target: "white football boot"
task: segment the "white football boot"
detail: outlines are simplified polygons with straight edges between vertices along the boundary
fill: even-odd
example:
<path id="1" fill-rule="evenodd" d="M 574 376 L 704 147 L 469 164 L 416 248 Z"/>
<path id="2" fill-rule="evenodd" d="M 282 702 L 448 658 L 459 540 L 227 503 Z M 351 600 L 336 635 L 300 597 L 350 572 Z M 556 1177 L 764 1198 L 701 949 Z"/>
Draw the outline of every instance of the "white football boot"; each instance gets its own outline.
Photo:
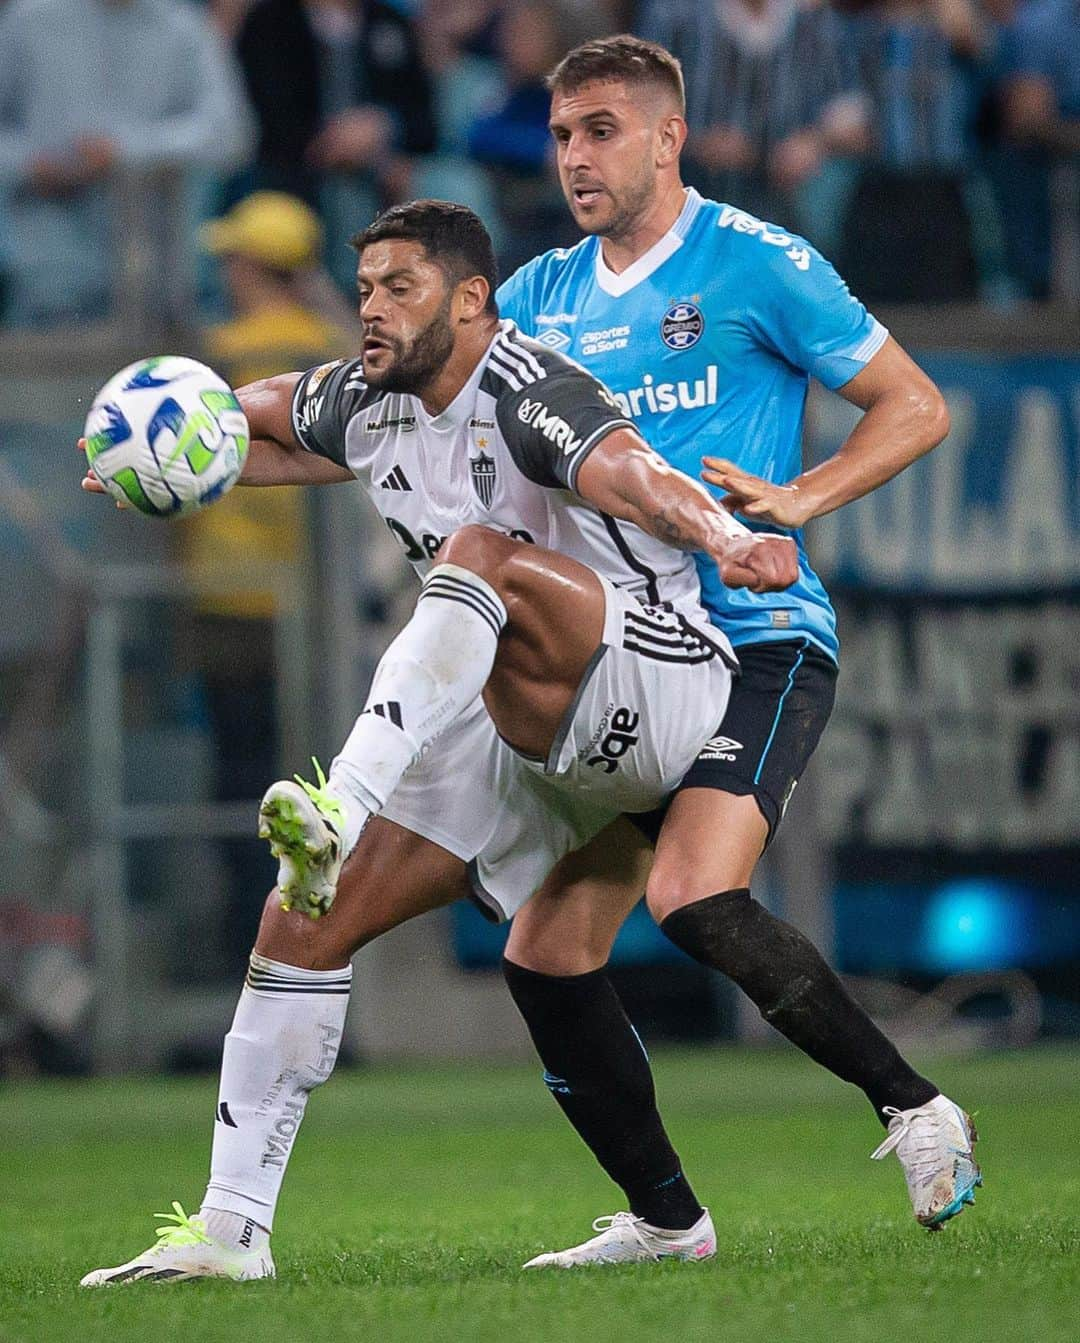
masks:
<path id="1" fill-rule="evenodd" d="M 871 1155 L 879 1161 L 895 1150 L 903 1169 L 915 1217 L 925 1227 L 935 1230 L 975 1201 L 974 1188 L 983 1184 L 981 1172 L 972 1155 L 977 1133 L 970 1117 L 947 1097 L 938 1095 L 923 1106 L 902 1111 L 892 1107 L 884 1107 L 884 1114 L 889 1115 L 888 1136 Z"/>
<path id="2" fill-rule="evenodd" d="M 625 1211 L 595 1219 L 592 1226 L 599 1234 L 581 1244 L 562 1251 L 540 1254 L 522 1266 L 526 1269 L 545 1267 L 568 1268 L 593 1264 L 616 1264 L 638 1262 L 654 1262 L 667 1258 L 696 1261 L 707 1260 L 716 1254 L 716 1235 L 707 1208 L 696 1223 L 688 1230 L 674 1231 L 653 1227 L 641 1218 Z"/>
<path id="3" fill-rule="evenodd" d="M 157 1243 L 129 1262 L 113 1268 L 99 1268 L 81 1278 L 80 1287 L 91 1287 L 140 1281 L 151 1282 L 181 1281 L 198 1278 L 225 1278 L 236 1282 L 275 1277 L 275 1270 L 267 1233 L 256 1227 L 252 1248 L 232 1247 L 212 1238 L 206 1232 L 205 1224 L 197 1217 L 187 1217 L 179 1203 L 173 1202 L 174 1214 L 154 1214 L 159 1218 L 173 1224 L 158 1228 Z"/>
<path id="4" fill-rule="evenodd" d="M 342 839 L 345 827 L 344 807 L 341 801 L 328 790 L 324 774 L 317 761 L 313 760 L 319 784 L 311 784 L 296 776 L 294 781 L 280 781 L 272 784 L 263 797 L 259 811 L 259 836 L 270 841 L 271 852 L 279 861 L 277 885 L 283 909 L 290 910 L 296 907 L 315 919 L 328 912 L 335 898 L 337 883 L 344 857 Z"/>

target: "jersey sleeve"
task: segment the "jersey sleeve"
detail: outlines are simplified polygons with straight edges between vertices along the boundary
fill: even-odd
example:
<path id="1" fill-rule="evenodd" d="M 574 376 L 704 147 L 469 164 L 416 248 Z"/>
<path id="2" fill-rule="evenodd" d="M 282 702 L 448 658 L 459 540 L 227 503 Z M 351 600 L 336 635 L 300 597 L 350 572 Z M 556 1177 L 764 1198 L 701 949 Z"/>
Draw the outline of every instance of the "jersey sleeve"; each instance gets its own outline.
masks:
<path id="1" fill-rule="evenodd" d="M 500 317 L 512 320 L 523 333 L 530 336 L 534 334 L 533 282 L 536 271 L 536 261 L 534 260 L 519 268 L 501 284 L 496 292 L 496 300 Z"/>
<path id="2" fill-rule="evenodd" d="M 593 449 L 615 428 L 637 428 L 622 412 L 606 388 L 584 370 L 568 360 L 560 360 L 544 377 L 500 396 L 496 411 L 500 431 L 520 471 L 533 482 L 544 487 L 576 490 L 577 471 Z"/>
<path id="3" fill-rule="evenodd" d="M 754 335 L 792 365 L 813 375 L 833 391 L 855 377 L 884 344 L 889 333 L 851 292 L 831 264 L 803 239 L 788 237 L 773 247 L 750 239 L 750 246 L 761 247 L 755 285 L 747 288 L 757 296 L 748 315 Z"/>
<path id="4" fill-rule="evenodd" d="M 291 414 L 293 428 L 298 440 L 306 450 L 347 467 L 345 437 L 345 429 L 350 419 L 368 398 L 366 385 L 363 380 L 361 359 L 335 361 L 313 368 L 302 375 L 294 391 Z"/>

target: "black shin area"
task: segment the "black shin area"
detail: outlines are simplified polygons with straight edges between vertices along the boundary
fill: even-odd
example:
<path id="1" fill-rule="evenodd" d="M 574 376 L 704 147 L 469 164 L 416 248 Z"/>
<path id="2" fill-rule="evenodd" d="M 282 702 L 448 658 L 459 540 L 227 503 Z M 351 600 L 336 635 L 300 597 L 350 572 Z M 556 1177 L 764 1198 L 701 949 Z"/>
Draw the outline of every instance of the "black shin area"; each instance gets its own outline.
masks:
<path id="1" fill-rule="evenodd" d="M 503 972 L 512 996 L 527 1025 L 545 1069 L 545 1082 L 561 1108 L 606 1172 L 626 1193 L 631 1211 L 653 1225 L 672 1230 L 692 1227 L 703 1211 L 686 1180 L 658 1113 L 653 1080 L 645 1052 L 604 969 L 576 976 L 549 976 L 523 968 L 504 958 Z"/>
<path id="2" fill-rule="evenodd" d="M 699 900 L 668 915 L 660 925 L 663 932 L 689 956 L 728 975 L 757 1006 L 763 1018 L 806 1054 L 844 1080 L 862 1088 L 884 1123 L 883 1106 L 905 1109 L 924 1104 L 938 1094 L 938 1088 L 915 1072 L 847 991 L 812 943 L 795 927 L 777 918 L 751 897 L 749 888 L 739 888 Z"/>

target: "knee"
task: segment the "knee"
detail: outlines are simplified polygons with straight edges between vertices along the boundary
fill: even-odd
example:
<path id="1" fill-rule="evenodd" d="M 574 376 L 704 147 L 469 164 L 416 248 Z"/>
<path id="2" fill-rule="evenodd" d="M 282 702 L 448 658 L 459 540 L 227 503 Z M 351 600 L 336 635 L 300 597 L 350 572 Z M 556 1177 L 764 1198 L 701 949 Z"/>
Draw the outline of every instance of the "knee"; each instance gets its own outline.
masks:
<path id="1" fill-rule="evenodd" d="M 701 883 L 694 872 L 682 864 L 669 866 L 657 862 L 650 874 L 646 886 L 645 897 L 647 906 L 656 924 L 661 924 L 669 915 L 715 893 L 702 889 Z"/>
<path id="2" fill-rule="evenodd" d="M 436 562 L 456 564 L 492 582 L 505 566 L 508 559 L 520 543 L 490 528 L 478 524 L 461 527 L 445 540 L 436 555 Z"/>
<path id="3" fill-rule="evenodd" d="M 599 937 L 568 940 L 557 936 L 526 934 L 510 938 L 506 949 L 507 963 L 511 963 L 535 974 L 553 978 L 573 977 L 601 969 L 607 964 L 611 947 L 611 938 Z"/>
<path id="4" fill-rule="evenodd" d="M 746 954 L 749 941 L 761 942 L 761 931 L 757 926 L 756 916 L 763 911 L 752 898 L 748 886 L 724 891 L 680 905 L 658 921 L 665 936 L 683 951 L 695 959 L 730 974 L 732 965 Z"/>

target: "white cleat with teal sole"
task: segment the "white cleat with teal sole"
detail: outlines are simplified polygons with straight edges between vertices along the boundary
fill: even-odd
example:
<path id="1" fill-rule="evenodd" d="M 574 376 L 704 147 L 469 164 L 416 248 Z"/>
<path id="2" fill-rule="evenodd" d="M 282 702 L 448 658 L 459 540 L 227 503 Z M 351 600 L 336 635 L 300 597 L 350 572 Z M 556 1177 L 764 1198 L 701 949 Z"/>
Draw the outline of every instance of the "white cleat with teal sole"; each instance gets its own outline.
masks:
<path id="1" fill-rule="evenodd" d="M 272 854 L 279 860 L 278 885 L 283 910 L 298 909 L 316 919 L 328 912 L 334 900 L 343 859 L 342 846 L 344 815 L 342 803 L 327 790 L 325 775 L 314 761 L 319 784 L 310 784 L 296 776 L 296 781 L 276 781 L 265 793 L 259 808 L 259 836 L 269 841 Z"/>
<path id="2" fill-rule="evenodd" d="M 971 1118 L 952 1101 L 940 1094 L 923 1106 L 901 1111 L 889 1106 L 884 1111 L 890 1118 L 887 1138 L 871 1155 L 879 1161 L 895 1150 L 903 1169 L 915 1217 L 926 1229 L 937 1230 L 975 1200 L 974 1189 L 982 1184 L 982 1175 L 972 1153 L 978 1136 Z"/>
<path id="3" fill-rule="evenodd" d="M 92 1287 L 147 1282 L 161 1283 L 203 1278 L 219 1278 L 235 1281 L 275 1278 L 275 1269 L 268 1243 L 263 1243 L 261 1248 L 248 1250 L 226 1246 L 207 1235 L 204 1224 L 196 1217 L 188 1217 L 179 1204 L 173 1202 L 174 1213 L 154 1215 L 173 1224 L 157 1229 L 158 1242 L 132 1260 L 116 1267 L 96 1269 L 81 1278 L 80 1287 Z"/>
<path id="4" fill-rule="evenodd" d="M 570 1268 L 582 1266 L 653 1262 L 669 1258 L 699 1262 L 712 1258 L 716 1252 L 716 1235 L 709 1213 L 706 1209 L 693 1227 L 683 1231 L 672 1231 L 653 1227 L 627 1211 L 595 1219 L 592 1228 L 600 1233 L 581 1244 L 563 1251 L 540 1254 L 522 1266 L 527 1269 L 547 1267 Z"/>

